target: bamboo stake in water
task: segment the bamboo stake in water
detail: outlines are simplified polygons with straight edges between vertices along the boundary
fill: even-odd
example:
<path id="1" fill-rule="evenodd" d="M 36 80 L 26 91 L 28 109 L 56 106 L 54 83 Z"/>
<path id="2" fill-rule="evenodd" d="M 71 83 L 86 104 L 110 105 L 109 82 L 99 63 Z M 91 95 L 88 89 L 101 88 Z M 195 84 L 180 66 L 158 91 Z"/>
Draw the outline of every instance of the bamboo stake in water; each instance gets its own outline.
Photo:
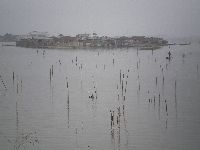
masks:
<path id="1" fill-rule="evenodd" d="M 21 94 L 22 92 L 22 79 L 21 81 Z"/>
<path id="2" fill-rule="evenodd" d="M 176 115 L 176 119 L 177 117 L 177 98 L 176 93 L 177 83 L 175 79 L 175 103 Z"/>
<path id="3" fill-rule="evenodd" d="M 52 70 L 51 68 L 52 74 L 52 78 L 53 76 L 53 64 L 52 66 Z"/>
<path id="4" fill-rule="evenodd" d="M 140 82 L 139 84 L 139 92 L 140 90 Z"/>
<path id="5" fill-rule="evenodd" d="M 158 108 L 159 118 L 160 120 L 160 93 L 159 95 L 159 101 Z"/>
<path id="6" fill-rule="evenodd" d="M 157 86 L 157 76 L 156 78 L 156 88 Z"/>
<path id="7" fill-rule="evenodd" d="M 18 93 L 18 82 L 17 84 L 17 95 Z"/>
<path id="8" fill-rule="evenodd" d="M 13 73 L 13 86 L 14 84 L 15 75 L 13 71 Z"/>
<path id="9" fill-rule="evenodd" d="M 68 91 L 67 104 L 68 116 L 68 129 L 69 127 L 69 89 Z"/>
<path id="10" fill-rule="evenodd" d="M 18 103 L 16 101 L 16 126 L 17 136 L 18 138 L 18 134 L 19 124 L 18 111 Z"/>
<path id="11" fill-rule="evenodd" d="M 163 76 L 163 84 L 164 86 L 164 81 L 165 79 L 163 74 Z"/>
<path id="12" fill-rule="evenodd" d="M 51 69 L 50 67 L 49 76 L 50 84 L 51 86 Z"/>
<path id="13" fill-rule="evenodd" d="M 121 83 L 121 68 L 120 70 L 120 85 Z"/>

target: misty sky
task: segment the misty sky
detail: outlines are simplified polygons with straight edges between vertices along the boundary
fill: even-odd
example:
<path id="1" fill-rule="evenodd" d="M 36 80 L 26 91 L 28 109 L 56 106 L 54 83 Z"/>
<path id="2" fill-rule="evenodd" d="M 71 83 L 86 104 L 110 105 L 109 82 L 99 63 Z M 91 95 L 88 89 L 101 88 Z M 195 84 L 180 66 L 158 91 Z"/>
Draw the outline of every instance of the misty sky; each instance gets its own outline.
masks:
<path id="1" fill-rule="evenodd" d="M 109 35 L 113 36 L 124 35 L 140 35 L 173 36 L 177 37 L 186 36 L 200 36 L 200 0 L 0 0 L 0 34 L 10 33 L 17 34 L 25 34 L 34 30 L 41 31 L 46 31 L 52 34 L 61 33 L 68 35 L 75 35 L 78 33 L 90 33 L 95 32 L 100 35 Z"/>

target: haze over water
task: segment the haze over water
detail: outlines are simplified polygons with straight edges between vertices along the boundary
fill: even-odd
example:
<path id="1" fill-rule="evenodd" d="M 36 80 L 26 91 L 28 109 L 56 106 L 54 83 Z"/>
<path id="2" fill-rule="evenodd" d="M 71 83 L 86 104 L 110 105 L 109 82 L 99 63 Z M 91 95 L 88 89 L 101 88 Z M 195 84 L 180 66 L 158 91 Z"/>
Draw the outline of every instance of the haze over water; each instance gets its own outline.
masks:
<path id="1" fill-rule="evenodd" d="M 68 149 L 73 150 L 81 149 L 82 150 L 92 149 L 99 150 L 124 150 L 128 149 L 147 150 L 180 150 L 185 149 L 198 150 L 200 146 L 200 132 L 199 128 L 200 124 L 200 100 L 199 102 L 200 76 L 199 70 L 200 62 L 200 45 L 196 43 L 192 43 L 192 45 L 182 46 L 167 46 L 152 52 L 151 50 L 143 51 L 131 48 L 129 49 L 106 49 L 84 50 L 80 49 L 58 50 L 31 49 L 25 48 L 0 46 L 0 141 L 0 149 L 15 149 L 64 150 Z M 166 59 L 169 49 L 172 54 L 171 60 Z"/>
<path id="2" fill-rule="evenodd" d="M 199 17 L 200 13 L 200 0 L 148 0 L 149 1 L 143 0 L 56 0 L 58 1 L 50 0 L 0 0 L 0 18 L 1 22 L 0 31 L 0 35 L 3 35 L 7 33 L 18 34 L 26 34 L 32 31 L 47 31 L 51 34 L 56 34 L 61 33 L 65 35 L 75 35 L 81 33 L 92 33 L 94 32 L 101 36 L 105 35 L 110 36 L 124 36 L 122 35 L 131 36 L 136 35 L 170 37 L 185 37 L 200 36 L 200 29 L 199 31 L 200 21 Z"/>

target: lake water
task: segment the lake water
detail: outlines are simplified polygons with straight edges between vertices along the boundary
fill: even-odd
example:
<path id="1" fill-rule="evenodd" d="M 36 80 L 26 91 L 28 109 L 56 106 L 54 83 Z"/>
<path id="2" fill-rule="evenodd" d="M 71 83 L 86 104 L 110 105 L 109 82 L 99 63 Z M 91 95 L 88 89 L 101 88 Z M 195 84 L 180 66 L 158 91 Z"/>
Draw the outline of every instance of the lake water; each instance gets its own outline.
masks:
<path id="1" fill-rule="evenodd" d="M 153 51 L 138 51 L 135 49 L 117 49 L 105 50 L 101 49 L 89 50 L 55 50 L 31 49 L 16 47 L 0 46 L 0 150 L 24 150 L 22 149 L 33 150 L 125 150 L 199 150 L 200 144 L 200 44 L 191 43 L 193 45 L 164 47 L 158 50 Z M 172 54 L 171 60 L 166 59 L 169 49 Z"/>

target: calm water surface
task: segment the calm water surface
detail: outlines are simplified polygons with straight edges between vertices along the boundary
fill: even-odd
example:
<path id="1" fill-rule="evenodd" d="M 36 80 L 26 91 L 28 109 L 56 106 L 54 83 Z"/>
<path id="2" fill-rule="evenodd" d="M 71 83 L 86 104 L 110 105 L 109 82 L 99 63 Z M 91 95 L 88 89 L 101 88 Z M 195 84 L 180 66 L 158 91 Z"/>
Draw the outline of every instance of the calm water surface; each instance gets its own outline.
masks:
<path id="1" fill-rule="evenodd" d="M 200 144 L 200 52 L 200 44 L 193 44 L 188 46 L 178 46 L 164 47 L 158 50 L 153 51 L 138 51 L 135 49 L 122 49 L 104 50 L 100 49 L 92 50 L 57 50 L 29 49 L 25 48 L 0 46 L 0 149 L 5 150 L 23 149 L 32 150 L 96 150 L 186 150 L 199 150 Z M 169 49 L 173 55 L 170 61 L 166 59 Z"/>

